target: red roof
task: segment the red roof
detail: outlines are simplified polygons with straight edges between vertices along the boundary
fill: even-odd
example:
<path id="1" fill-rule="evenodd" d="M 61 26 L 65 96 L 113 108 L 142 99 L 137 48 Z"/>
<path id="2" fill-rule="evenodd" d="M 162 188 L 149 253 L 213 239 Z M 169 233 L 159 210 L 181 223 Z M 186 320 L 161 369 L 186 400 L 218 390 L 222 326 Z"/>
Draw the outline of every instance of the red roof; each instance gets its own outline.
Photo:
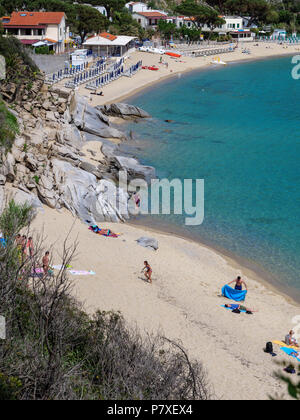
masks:
<path id="1" fill-rule="evenodd" d="M 153 11 L 151 12 L 138 12 L 137 14 L 141 15 L 148 18 L 162 18 L 166 17 L 166 14 L 164 14 L 160 12 L 157 12 Z"/>
<path id="2" fill-rule="evenodd" d="M 103 38 L 107 39 L 111 41 L 113 41 L 117 39 L 117 36 L 115 36 L 109 33 L 105 32 L 101 33 L 98 35 Z"/>
<path id="3" fill-rule="evenodd" d="M 10 22 L 3 22 L 3 27 L 14 26 L 36 26 L 44 24 L 52 24 L 56 25 L 60 24 L 62 20 L 65 16 L 65 12 L 27 12 L 13 12 L 10 18 Z"/>

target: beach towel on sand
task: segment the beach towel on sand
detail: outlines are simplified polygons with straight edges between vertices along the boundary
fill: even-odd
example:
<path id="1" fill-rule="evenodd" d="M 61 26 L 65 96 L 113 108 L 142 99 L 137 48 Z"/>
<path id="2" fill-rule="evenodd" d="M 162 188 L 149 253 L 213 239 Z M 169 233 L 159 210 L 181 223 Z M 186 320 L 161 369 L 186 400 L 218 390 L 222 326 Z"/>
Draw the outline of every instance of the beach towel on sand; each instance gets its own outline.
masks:
<path id="1" fill-rule="evenodd" d="M 295 359 L 299 362 L 300 362 L 300 359 L 298 358 L 296 358 L 296 356 L 292 354 L 295 353 L 295 350 L 292 349 L 287 347 L 282 347 L 279 349 L 283 351 L 287 354 Z M 300 349 L 297 350 L 300 351 Z"/>
<path id="2" fill-rule="evenodd" d="M 279 340 L 276 340 L 272 341 L 272 343 L 280 346 L 286 348 L 295 350 L 300 351 L 300 348 L 299 348 L 295 346 L 290 346 L 285 343 L 285 342 Z"/>
<path id="3" fill-rule="evenodd" d="M 225 285 L 222 289 L 222 296 L 223 296 L 227 298 L 238 302 L 243 301 L 245 300 L 247 293 L 246 289 L 245 291 L 236 290 L 227 285 Z"/>
<path id="4" fill-rule="evenodd" d="M 88 271 L 74 270 L 69 270 L 69 273 L 73 275 L 95 275 L 96 273 L 92 271 Z"/>
<path id="5" fill-rule="evenodd" d="M 232 311 L 234 309 L 236 308 L 228 308 L 224 306 L 226 305 L 221 305 L 222 307 L 228 310 Z M 246 313 L 246 311 L 244 310 L 239 310 L 243 313 Z M 238 306 L 237 304 L 236 306 Z"/>

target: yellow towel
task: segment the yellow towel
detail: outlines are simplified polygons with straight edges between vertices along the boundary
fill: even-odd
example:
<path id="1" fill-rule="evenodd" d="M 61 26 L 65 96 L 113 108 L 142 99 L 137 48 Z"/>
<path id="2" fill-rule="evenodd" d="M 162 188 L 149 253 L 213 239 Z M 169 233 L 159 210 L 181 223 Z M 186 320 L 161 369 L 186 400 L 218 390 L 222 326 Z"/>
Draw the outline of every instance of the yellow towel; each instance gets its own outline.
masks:
<path id="1" fill-rule="evenodd" d="M 272 341 L 273 344 L 276 344 L 282 347 L 284 347 L 292 349 L 297 350 L 299 351 L 299 347 L 293 346 L 289 346 L 285 343 L 281 341 L 277 340 Z"/>

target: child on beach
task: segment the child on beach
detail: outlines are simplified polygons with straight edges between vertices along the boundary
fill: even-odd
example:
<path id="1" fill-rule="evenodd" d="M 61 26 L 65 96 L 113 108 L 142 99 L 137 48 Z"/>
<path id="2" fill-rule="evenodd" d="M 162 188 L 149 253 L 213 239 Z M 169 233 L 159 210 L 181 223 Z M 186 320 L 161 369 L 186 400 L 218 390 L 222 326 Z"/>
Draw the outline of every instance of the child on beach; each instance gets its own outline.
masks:
<path id="1" fill-rule="evenodd" d="M 144 271 L 144 274 L 149 283 L 152 284 L 152 277 L 151 279 L 152 273 L 152 269 L 148 262 L 146 261 L 144 261 L 144 267 L 141 272 L 143 273 Z"/>

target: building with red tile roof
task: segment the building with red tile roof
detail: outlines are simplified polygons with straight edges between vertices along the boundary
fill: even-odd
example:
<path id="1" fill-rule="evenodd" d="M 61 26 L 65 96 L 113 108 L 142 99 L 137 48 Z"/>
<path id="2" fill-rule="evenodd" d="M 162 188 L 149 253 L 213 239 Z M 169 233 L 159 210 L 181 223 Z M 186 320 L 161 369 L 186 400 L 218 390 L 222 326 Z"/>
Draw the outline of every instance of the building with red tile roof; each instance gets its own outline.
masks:
<path id="1" fill-rule="evenodd" d="M 40 41 L 44 41 L 48 45 L 50 44 L 56 53 L 64 52 L 65 48 L 65 41 L 69 38 L 66 26 L 66 17 L 64 12 L 32 12 L 23 11 L 19 12 L 13 12 L 11 16 L 7 16 L 0 18 L 6 35 L 14 35 L 25 45 L 33 45 Z"/>
<path id="2" fill-rule="evenodd" d="M 143 12 L 139 12 L 133 13 L 132 17 L 139 22 L 141 26 L 145 29 L 151 27 L 156 27 L 158 24 L 159 20 L 165 19 L 167 15 L 168 14 L 161 11 L 151 10 L 150 10 Z"/>

